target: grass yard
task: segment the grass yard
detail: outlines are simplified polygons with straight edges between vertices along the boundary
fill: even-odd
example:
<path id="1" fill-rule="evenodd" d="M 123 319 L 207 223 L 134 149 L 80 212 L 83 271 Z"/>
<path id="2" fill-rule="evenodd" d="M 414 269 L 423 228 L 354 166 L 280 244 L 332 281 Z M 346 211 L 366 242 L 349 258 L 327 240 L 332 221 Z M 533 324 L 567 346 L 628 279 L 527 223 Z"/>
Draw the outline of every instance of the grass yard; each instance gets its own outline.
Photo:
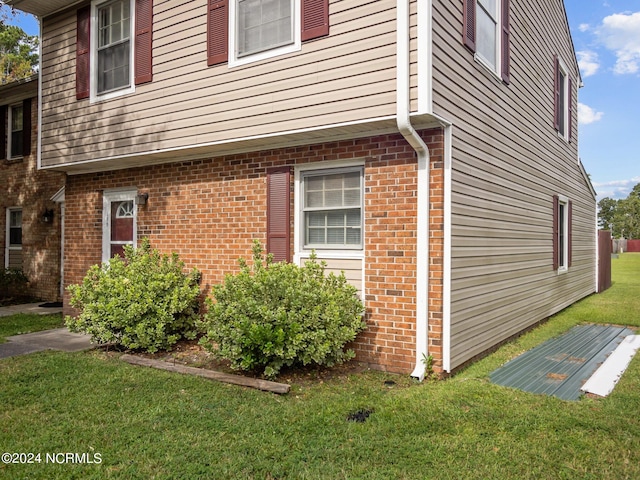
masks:
<path id="1" fill-rule="evenodd" d="M 50 329 L 63 327 L 64 323 L 61 314 L 37 315 L 39 314 L 18 314 L 12 316 L 4 317 L 0 317 L 0 343 L 5 342 L 8 336 L 35 332 Z"/>
<path id="2" fill-rule="evenodd" d="M 0 360 L 0 452 L 41 453 L 41 464 L 0 464 L 0 479 L 271 479 L 282 478 L 309 479 L 640 479 L 640 360 L 636 357 L 612 394 L 606 399 L 570 402 L 496 386 L 487 380 L 491 371 L 515 355 L 584 321 L 640 326 L 640 254 L 626 254 L 614 262 L 614 285 L 609 291 L 588 298 L 448 380 L 418 384 L 407 378 L 376 372 L 348 374 L 322 382 L 294 384 L 290 395 L 282 396 L 125 364 L 99 351 L 72 354 L 45 352 Z M 48 463 L 45 455 L 63 452 L 86 454 L 84 459 L 100 463 Z M 346 422 L 347 415 L 362 408 L 373 412 L 365 423 Z M 392 387 L 384 384 L 388 379 L 397 382 Z"/>

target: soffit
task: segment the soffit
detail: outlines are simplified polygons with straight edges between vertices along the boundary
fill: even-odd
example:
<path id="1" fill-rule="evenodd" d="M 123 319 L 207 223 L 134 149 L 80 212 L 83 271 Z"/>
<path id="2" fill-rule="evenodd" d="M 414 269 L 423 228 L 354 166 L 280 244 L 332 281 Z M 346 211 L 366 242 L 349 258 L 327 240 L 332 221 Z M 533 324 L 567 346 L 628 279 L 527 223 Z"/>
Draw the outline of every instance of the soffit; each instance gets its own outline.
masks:
<path id="1" fill-rule="evenodd" d="M 38 17 L 44 17 L 72 6 L 84 2 L 84 0 L 5 0 L 6 4 L 20 10 L 34 15 Z"/>

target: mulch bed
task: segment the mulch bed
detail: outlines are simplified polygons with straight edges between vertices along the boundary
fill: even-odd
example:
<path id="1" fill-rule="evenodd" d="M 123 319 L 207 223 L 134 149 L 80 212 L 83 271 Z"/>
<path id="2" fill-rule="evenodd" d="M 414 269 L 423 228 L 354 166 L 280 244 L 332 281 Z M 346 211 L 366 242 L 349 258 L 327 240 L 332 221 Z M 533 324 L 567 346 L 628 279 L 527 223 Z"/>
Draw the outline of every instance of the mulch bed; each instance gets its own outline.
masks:
<path id="1" fill-rule="evenodd" d="M 158 360 L 174 364 L 200 368 L 229 374 L 245 376 L 251 378 L 260 379 L 264 377 L 257 372 L 244 372 L 232 369 L 228 361 L 219 359 L 199 345 L 197 340 L 180 340 L 171 351 L 151 353 L 126 351 L 126 353 L 149 359 Z M 351 374 L 364 372 L 369 369 L 365 363 L 353 361 L 332 367 L 323 367 L 315 366 L 291 368 L 283 368 L 280 373 L 273 381 L 282 383 L 295 384 L 303 386 L 320 383 L 338 378 L 342 378 Z M 112 346 L 103 346 L 102 349 L 109 354 L 115 355 L 120 352 Z"/>

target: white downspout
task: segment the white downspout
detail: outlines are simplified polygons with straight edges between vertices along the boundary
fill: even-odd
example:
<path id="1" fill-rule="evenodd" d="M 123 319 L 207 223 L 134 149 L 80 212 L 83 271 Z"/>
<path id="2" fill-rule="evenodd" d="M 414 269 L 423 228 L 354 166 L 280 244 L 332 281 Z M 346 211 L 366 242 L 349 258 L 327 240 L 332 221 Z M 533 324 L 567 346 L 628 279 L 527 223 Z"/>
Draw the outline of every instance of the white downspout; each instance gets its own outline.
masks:
<path id="1" fill-rule="evenodd" d="M 396 117 L 399 131 L 416 152 L 418 160 L 417 225 L 416 303 L 416 346 L 415 367 L 410 376 L 423 380 L 425 375 L 426 367 L 424 360 L 428 355 L 428 310 L 429 242 L 429 148 L 413 128 L 410 118 L 410 0 L 397 0 L 397 68 L 396 85 L 397 97 L 396 101 L 397 107 Z"/>
<path id="2" fill-rule="evenodd" d="M 37 128 L 36 151 L 36 169 L 40 171 L 42 164 L 41 166 L 42 124 L 42 110 L 43 106 L 42 97 L 42 76 L 43 78 L 42 66 L 43 50 L 42 45 L 43 23 L 42 17 L 37 17 L 38 22 L 39 34 L 38 57 L 38 87 L 37 110 Z"/>

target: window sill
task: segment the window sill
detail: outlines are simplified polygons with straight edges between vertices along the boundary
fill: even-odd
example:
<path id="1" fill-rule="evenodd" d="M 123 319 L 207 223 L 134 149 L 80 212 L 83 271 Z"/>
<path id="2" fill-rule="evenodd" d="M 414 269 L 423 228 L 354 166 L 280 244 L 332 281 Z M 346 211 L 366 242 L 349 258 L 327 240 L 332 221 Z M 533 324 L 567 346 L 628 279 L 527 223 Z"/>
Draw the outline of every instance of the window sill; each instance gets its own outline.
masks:
<path id="1" fill-rule="evenodd" d="M 559 267 L 557 271 L 557 275 L 560 275 L 567 274 L 569 270 L 568 267 Z"/>
<path id="2" fill-rule="evenodd" d="M 274 57 L 291 53 L 301 50 L 301 43 L 295 40 L 292 44 L 288 44 L 283 46 L 265 50 L 237 58 L 230 56 L 228 64 L 229 68 L 235 67 L 257 62 Z"/>
<path id="3" fill-rule="evenodd" d="M 104 94 L 100 95 L 92 93 L 90 97 L 90 104 L 98 103 L 129 94 L 135 93 L 135 86 L 130 87 L 124 88 L 120 90 L 116 90 L 108 92 Z"/>
<path id="4" fill-rule="evenodd" d="M 475 52 L 474 57 L 475 62 L 482 66 L 482 68 L 490 74 L 492 78 L 501 84 L 505 83 L 504 82 L 497 72 L 494 66 L 493 66 L 488 62 L 481 56 L 476 53 Z"/>
<path id="5" fill-rule="evenodd" d="M 24 160 L 24 156 L 15 156 L 17 157 L 12 157 L 5 159 L 5 161 L 7 164 L 18 163 L 22 162 Z"/>

